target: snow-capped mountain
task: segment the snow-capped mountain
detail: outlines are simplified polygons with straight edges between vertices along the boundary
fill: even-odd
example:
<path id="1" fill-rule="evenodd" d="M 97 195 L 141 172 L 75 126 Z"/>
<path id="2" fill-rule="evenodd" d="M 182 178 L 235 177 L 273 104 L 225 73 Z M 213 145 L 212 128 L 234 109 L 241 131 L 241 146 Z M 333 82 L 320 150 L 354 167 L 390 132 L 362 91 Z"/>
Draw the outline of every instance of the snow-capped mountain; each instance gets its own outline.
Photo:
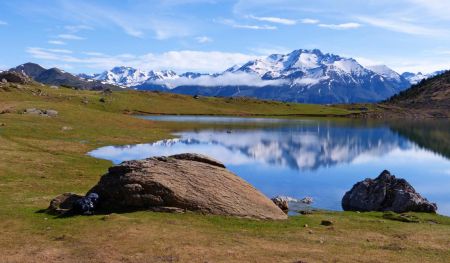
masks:
<path id="1" fill-rule="evenodd" d="M 106 84 L 112 84 L 124 87 L 131 87 L 141 85 L 147 82 L 158 81 L 156 80 L 174 79 L 180 77 L 173 71 L 168 70 L 158 71 L 145 71 L 128 67 L 122 67 L 115 67 L 112 69 L 99 74 L 87 75 L 89 74 L 80 74 L 79 76 L 86 79 L 92 79 L 100 81 Z"/>
<path id="2" fill-rule="evenodd" d="M 215 78 L 232 79 L 229 74 L 238 74 L 243 80 L 242 84 L 227 85 L 223 84 L 216 87 L 200 87 L 193 82 L 186 81 L 186 85 L 180 85 L 170 91 L 185 94 L 197 94 L 213 96 L 245 96 L 286 101 L 318 103 L 338 103 L 361 102 L 371 102 L 383 100 L 409 87 L 410 83 L 397 73 L 386 66 L 377 66 L 370 68 L 365 68 L 352 58 L 346 58 L 331 54 L 324 54 L 319 50 L 304 50 L 300 49 L 287 54 L 274 54 L 264 58 L 260 58 L 247 62 L 243 66 L 230 68 Z M 245 74 L 252 76 L 257 76 L 258 85 L 254 84 L 256 78 L 245 78 Z M 268 85 L 260 85 L 265 81 Z M 245 84 L 246 79 L 251 80 Z"/>
<path id="3" fill-rule="evenodd" d="M 331 54 L 323 54 L 319 49 L 309 50 L 304 50 L 300 49 L 292 52 L 286 55 L 276 54 L 271 55 L 266 58 L 253 60 L 238 68 L 234 67 L 227 70 L 229 72 L 244 72 L 258 75 L 263 79 L 267 80 L 272 79 L 283 79 L 290 80 L 290 85 L 307 86 L 326 81 L 327 82 L 336 81 L 335 77 L 347 78 L 352 82 L 359 83 L 361 78 L 372 77 L 383 77 L 383 81 L 391 81 L 402 82 L 401 76 L 391 69 L 384 65 L 376 66 L 369 68 L 365 68 L 352 58 L 345 58 Z"/>
<path id="4" fill-rule="evenodd" d="M 387 65 L 374 65 L 372 66 L 368 66 L 367 68 L 380 75 L 386 79 L 388 80 L 392 80 L 396 81 L 400 83 L 400 82 L 404 81 L 404 80 L 400 74 L 386 66 Z"/>
<path id="5" fill-rule="evenodd" d="M 195 94 L 213 96 L 246 96 L 267 99 L 298 102 L 323 103 L 373 102 L 383 100 L 407 88 L 411 85 L 406 78 L 384 65 L 368 67 L 364 67 L 352 58 L 347 58 L 332 54 L 324 54 L 319 49 L 309 50 L 298 49 L 288 54 L 274 54 L 264 58 L 259 58 L 248 62 L 241 66 L 233 66 L 221 73 L 207 74 L 188 72 L 179 75 L 172 71 L 152 71 L 148 72 L 127 67 L 117 67 L 105 72 L 89 77 L 106 83 L 146 90 L 160 90 L 177 93 L 195 95 Z"/>
<path id="6" fill-rule="evenodd" d="M 423 80 L 426 79 L 439 75 L 445 72 L 445 70 L 440 70 L 442 71 L 437 71 L 430 73 L 426 74 L 420 73 L 422 72 L 414 73 L 408 72 L 404 72 L 401 76 L 407 80 L 413 85 L 418 83 Z"/>

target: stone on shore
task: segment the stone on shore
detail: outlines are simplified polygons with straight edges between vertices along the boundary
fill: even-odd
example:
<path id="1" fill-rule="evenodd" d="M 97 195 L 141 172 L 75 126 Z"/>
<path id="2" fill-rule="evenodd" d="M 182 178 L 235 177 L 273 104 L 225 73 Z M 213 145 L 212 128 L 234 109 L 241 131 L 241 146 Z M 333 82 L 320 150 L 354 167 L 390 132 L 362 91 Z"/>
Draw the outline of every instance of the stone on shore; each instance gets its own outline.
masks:
<path id="1" fill-rule="evenodd" d="M 376 179 L 366 179 L 355 184 L 350 191 L 345 194 L 342 200 L 342 206 L 345 211 L 391 211 L 399 213 L 410 212 L 426 212 L 435 213 L 437 209 L 436 204 L 430 202 L 419 194 L 415 190 L 405 179 L 398 179 L 388 171 L 384 170 Z"/>
<path id="2" fill-rule="evenodd" d="M 273 203 L 279 207 L 283 212 L 288 213 L 289 209 L 289 203 L 288 198 L 282 196 L 278 196 L 271 199 Z"/>
<path id="3" fill-rule="evenodd" d="M 223 164 L 206 156 L 195 154 L 181 154 L 167 157 L 156 157 L 135 161 L 128 161 L 110 168 L 108 173 L 102 176 L 98 184 L 91 189 L 88 193 L 97 193 L 100 197 L 98 206 L 101 210 L 107 212 L 142 210 L 149 210 L 158 211 L 168 207 L 178 211 L 191 211 L 209 214 L 261 219 L 286 219 L 287 215 L 269 199 L 244 180 L 227 170 Z"/>

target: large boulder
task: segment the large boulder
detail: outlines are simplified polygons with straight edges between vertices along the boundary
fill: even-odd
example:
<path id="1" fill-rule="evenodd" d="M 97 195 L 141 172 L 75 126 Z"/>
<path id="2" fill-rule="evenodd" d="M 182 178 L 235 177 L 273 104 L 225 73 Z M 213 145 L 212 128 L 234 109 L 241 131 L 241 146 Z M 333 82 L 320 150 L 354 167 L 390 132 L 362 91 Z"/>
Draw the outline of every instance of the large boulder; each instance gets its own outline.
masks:
<path id="1" fill-rule="evenodd" d="M 388 171 L 384 170 L 376 179 L 366 179 L 355 184 L 350 191 L 346 192 L 342 200 L 342 206 L 345 211 L 391 211 L 399 213 L 412 211 L 417 212 L 426 212 L 435 213 L 437 209 L 436 204 L 430 202 L 419 194 L 415 190 L 405 179 L 398 179 Z"/>
<path id="2" fill-rule="evenodd" d="M 100 181 L 88 193 L 96 193 L 100 196 L 99 203 L 99 209 L 109 212 L 132 210 L 158 210 L 158 208 L 169 207 L 209 214 L 232 216 L 261 219 L 286 219 L 287 215 L 269 199 L 249 184 L 239 177 L 227 170 L 223 164 L 208 157 L 196 154 L 181 154 L 167 157 L 155 157 L 143 160 L 124 162 L 116 166 L 109 168 L 109 172 L 101 177 Z"/>

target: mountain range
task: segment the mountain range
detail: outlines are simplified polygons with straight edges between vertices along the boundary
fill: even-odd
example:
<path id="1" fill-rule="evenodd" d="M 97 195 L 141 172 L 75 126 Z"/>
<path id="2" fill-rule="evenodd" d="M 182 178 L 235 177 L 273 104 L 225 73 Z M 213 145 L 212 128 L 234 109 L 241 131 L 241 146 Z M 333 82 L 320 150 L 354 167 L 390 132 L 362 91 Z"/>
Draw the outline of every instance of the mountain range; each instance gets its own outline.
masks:
<path id="1" fill-rule="evenodd" d="M 50 85 L 66 86 L 68 87 L 80 89 L 101 90 L 115 88 L 117 87 L 114 85 L 102 83 L 101 81 L 91 80 L 87 80 L 64 71 L 57 68 L 46 69 L 39 65 L 34 63 L 26 63 L 10 69 L 8 70 L 11 71 L 21 73 L 26 75 L 38 82 Z"/>
<path id="2" fill-rule="evenodd" d="M 146 71 L 129 67 L 116 67 L 98 74 L 84 74 L 74 75 L 55 68 L 47 69 L 32 63 L 26 63 L 10 70 L 24 73 L 39 82 L 54 85 L 64 85 L 76 88 L 85 89 L 123 88 L 141 90 L 154 90 L 191 95 L 218 96 L 235 97 L 242 96 L 281 101 L 307 103 L 340 103 L 373 102 L 382 101 L 408 88 L 424 79 L 437 75 L 443 72 L 435 72 L 430 74 L 414 73 L 407 72 L 400 74 L 384 65 L 365 67 L 358 63 L 355 59 L 347 58 L 332 54 L 325 54 L 317 49 L 309 50 L 299 49 L 287 54 L 273 54 L 267 57 L 252 60 L 240 66 L 236 65 L 231 67 L 223 72 L 212 74 L 193 72 L 178 74 L 171 70 L 153 71 Z"/>
<path id="3" fill-rule="evenodd" d="M 427 75 L 420 73 L 416 74 L 407 72 L 401 75 L 384 65 L 367 67 L 363 66 L 353 59 L 330 54 L 324 54 L 319 49 L 309 50 L 298 49 L 288 54 L 276 54 L 250 61 L 241 66 L 234 66 L 221 73 L 207 74 L 189 72 L 178 75 L 173 71 L 144 71 L 127 67 L 116 67 L 100 74 L 88 75 L 79 75 L 82 77 L 120 86 L 142 90 L 157 90 L 190 95 L 221 96 L 244 96 L 284 101 L 315 103 L 335 103 L 374 102 L 383 100 L 404 90 L 424 79 L 438 74 L 438 72 Z"/>

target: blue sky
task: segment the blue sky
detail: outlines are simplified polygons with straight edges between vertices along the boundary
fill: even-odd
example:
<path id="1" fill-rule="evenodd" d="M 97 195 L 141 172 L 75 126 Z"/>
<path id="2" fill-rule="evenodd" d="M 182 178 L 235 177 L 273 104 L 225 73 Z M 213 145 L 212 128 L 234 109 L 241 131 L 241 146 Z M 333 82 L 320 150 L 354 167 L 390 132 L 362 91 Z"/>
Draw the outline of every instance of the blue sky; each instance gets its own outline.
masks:
<path id="1" fill-rule="evenodd" d="M 235 64 L 241 64 L 251 59 L 273 53 L 287 53 L 295 49 L 320 49 L 324 52 L 355 58 L 364 65 L 385 64 L 398 71 L 428 72 L 450 68 L 450 0 L 272 0 L 163 0 L 145 1 L 133 0 L 112 1 L 18 0 L 12 1 L 0 0 L 0 33 L 2 37 L 0 53 L 0 68 L 7 68 L 31 61 L 50 67 L 56 66 L 72 72 L 98 72 L 120 65 L 130 66 L 146 69 L 173 69 L 179 72 L 188 71 L 217 72 Z"/>

